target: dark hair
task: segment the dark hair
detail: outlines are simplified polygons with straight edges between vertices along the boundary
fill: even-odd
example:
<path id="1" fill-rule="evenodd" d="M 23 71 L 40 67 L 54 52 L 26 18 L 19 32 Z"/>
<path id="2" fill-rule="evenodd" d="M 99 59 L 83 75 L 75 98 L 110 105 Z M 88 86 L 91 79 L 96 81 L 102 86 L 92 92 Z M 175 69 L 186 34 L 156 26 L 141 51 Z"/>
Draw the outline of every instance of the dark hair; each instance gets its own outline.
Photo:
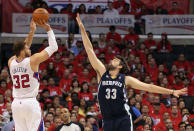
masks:
<path id="1" fill-rule="evenodd" d="M 115 31 L 116 29 L 116 27 L 112 25 L 112 26 L 109 27 L 110 32 L 111 30 Z"/>
<path id="2" fill-rule="evenodd" d="M 91 92 L 89 90 L 89 86 L 88 82 L 84 82 L 86 81 L 82 82 L 81 87 L 81 91 L 79 92 L 83 93 L 84 91 L 83 92 L 83 87 L 86 83 L 88 87 L 87 92 L 87 93 Z"/>
<path id="3" fill-rule="evenodd" d="M 123 57 L 119 55 L 114 56 L 120 60 L 120 65 L 122 65 L 122 67 L 120 71 L 120 73 L 127 74 L 129 73 L 129 68 L 127 62 L 124 57 Z"/>
<path id="4" fill-rule="evenodd" d="M 152 35 L 153 37 L 153 33 L 151 32 L 150 31 L 147 35 L 147 36 Z"/>
<path id="5" fill-rule="evenodd" d="M 182 124 L 183 124 L 187 125 L 186 124 L 185 122 L 180 122 L 178 125 L 179 129 Z"/>
<path id="6" fill-rule="evenodd" d="M 15 42 L 13 46 L 13 51 L 17 58 L 19 56 L 21 51 L 25 48 L 25 44 L 27 43 L 20 41 L 16 42 Z"/>

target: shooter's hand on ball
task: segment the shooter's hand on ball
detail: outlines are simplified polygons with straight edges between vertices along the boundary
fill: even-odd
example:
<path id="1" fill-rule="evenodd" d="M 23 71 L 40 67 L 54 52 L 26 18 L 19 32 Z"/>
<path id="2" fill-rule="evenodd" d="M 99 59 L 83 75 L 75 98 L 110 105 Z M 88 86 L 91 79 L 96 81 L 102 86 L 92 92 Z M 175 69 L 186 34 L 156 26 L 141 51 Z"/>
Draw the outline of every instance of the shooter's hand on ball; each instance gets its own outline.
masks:
<path id="1" fill-rule="evenodd" d="M 50 25 L 43 20 L 40 20 L 40 19 L 36 22 L 39 27 L 44 28 L 47 32 L 51 30 L 51 29 Z"/>

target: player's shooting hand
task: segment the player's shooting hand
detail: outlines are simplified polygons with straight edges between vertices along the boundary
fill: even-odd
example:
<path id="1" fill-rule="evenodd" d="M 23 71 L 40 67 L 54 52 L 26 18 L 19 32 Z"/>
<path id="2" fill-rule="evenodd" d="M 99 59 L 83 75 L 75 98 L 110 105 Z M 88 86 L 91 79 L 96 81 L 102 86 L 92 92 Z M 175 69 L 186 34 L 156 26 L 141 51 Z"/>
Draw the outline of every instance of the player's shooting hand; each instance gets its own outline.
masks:
<path id="1" fill-rule="evenodd" d="M 179 97 L 181 95 L 187 94 L 187 88 L 185 88 L 178 90 L 174 90 L 173 95 L 177 97 Z"/>
<path id="2" fill-rule="evenodd" d="M 39 19 L 40 20 L 36 21 L 36 23 L 39 27 L 44 28 L 48 33 L 49 29 L 50 31 L 51 29 L 50 25 L 43 20 Z"/>
<path id="3" fill-rule="evenodd" d="M 80 28 L 80 29 L 84 29 L 84 26 L 80 18 L 79 13 L 77 13 L 76 19 L 78 24 Z"/>
<path id="4" fill-rule="evenodd" d="M 32 18 L 30 25 L 30 30 L 33 32 L 37 31 L 36 30 L 36 25 L 33 19 Z"/>

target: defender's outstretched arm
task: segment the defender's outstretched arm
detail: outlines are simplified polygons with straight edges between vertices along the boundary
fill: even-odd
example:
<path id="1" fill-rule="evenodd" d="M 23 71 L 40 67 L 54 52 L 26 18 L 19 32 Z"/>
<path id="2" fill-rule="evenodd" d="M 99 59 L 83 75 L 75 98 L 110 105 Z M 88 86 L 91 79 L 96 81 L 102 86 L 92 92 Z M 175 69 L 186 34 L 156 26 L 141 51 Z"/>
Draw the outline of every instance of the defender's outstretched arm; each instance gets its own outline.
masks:
<path id="1" fill-rule="evenodd" d="M 125 84 L 130 86 L 135 89 L 147 91 L 152 93 L 167 94 L 171 94 L 177 97 L 179 97 L 179 96 L 187 93 L 187 90 L 188 89 L 184 88 L 180 90 L 172 90 L 168 89 L 158 86 L 150 84 L 147 84 L 142 82 L 135 78 L 128 76 L 126 76 L 125 83 Z"/>
<path id="2" fill-rule="evenodd" d="M 100 77 L 106 72 L 106 69 L 102 62 L 98 59 L 93 49 L 93 47 L 90 40 L 89 39 L 85 30 L 84 26 L 81 21 L 78 13 L 76 19 L 80 28 L 83 42 L 84 46 L 90 62 L 92 66 Z M 99 78 L 98 79 L 99 81 Z"/>

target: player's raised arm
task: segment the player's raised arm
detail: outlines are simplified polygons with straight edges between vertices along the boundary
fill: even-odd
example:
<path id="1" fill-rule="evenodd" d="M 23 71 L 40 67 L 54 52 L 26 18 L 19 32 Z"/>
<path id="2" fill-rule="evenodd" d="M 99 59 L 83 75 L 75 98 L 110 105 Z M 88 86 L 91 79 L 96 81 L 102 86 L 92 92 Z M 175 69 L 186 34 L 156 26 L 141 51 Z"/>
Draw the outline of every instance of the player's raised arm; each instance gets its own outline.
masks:
<path id="1" fill-rule="evenodd" d="M 98 75 L 102 76 L 106 71 L 106 69 L 102 62 L 98 59 L 93 49 L 93 47 L 90 40 L 89 39 L 85 30 L 84 26 L 81 21 L 79 15 L 78 13 L 76 19 L 80 28 L 83 42 L 84 46 L 88 56 L 90 62 L 93 68 L 94 68 Z"/>
<path id="2" fill-rule="evenodd" d="M 36 25 L 34 21 L 33 20 L 32 18 L 30 25 L 30 31 L 24 42 L 25 42 L 29 49 L 31 46 L 34 34 L 36 30 Z"/>
<path id="3" fill-rule="evenodd" d="M 188 89 L 184 88 L 180 90 L 172 90 L 168 89 L 158 86 L 150 84 L 147 84 L 142 82 L 135 78 L 128 76 L 126 76 L 125 83 L 125 84 L 130 86 L 135 89 L 147 91 L 152 93 L 167 94 L 171 94 L 177 97 L 179 97 L 179 96 L 187 93 L 187 90 Z"/>
<path id="4" fill-rule="evenodd" d="M 47 60 L 52 54 L 58 50 L 58 46 L 56 41 L 54 33 L 50 26 L 51 25 L 49 25 L 46 23 L 42 21 L 40 21 L 38 25 L 39 26 L 43 28 L 47 31 L 48 35 L 48 38 L 49 46 L 42 51 L 31 56 L 31 62 L 33 66 L 34 64 L 37 69 L 37 66 L 35 65 L 38 65 L 43 62 Z"/>

